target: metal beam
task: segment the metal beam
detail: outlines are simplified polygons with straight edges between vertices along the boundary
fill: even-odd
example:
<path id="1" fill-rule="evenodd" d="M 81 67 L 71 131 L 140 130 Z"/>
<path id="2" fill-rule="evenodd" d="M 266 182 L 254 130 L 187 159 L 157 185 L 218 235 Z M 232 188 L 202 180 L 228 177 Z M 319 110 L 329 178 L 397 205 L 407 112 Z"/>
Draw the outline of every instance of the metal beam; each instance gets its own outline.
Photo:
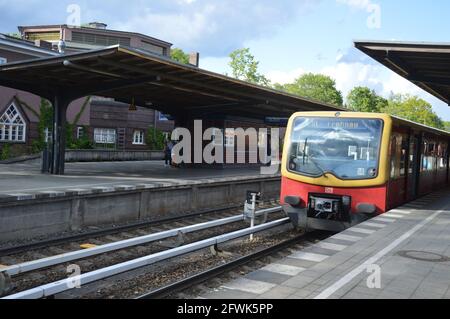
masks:
<path id="1" fill-rule="evenodd" d="M 409 75 L 411 76 L 407 76 L 407 78 L 409 81 L 420 82 L 437 85 L 450 86 L 450 78 L 446 77 L 433 77 L 427 76 L 413 75 Z"/>
<path id="2" fill-rule="evenodd" d="M 77 70 L 88 72 L 110 77 L 124 79 L 122 78 L 127 78 L 121 75 L 105 71 L 90 67 L 87 67 L 82 65 L 76 64 L 68 60 L 64 60 L 63 63 L 64 66 L 67 67 Z"/>
<path id="3" fill-rule="evenodd" d="M 220 94 L 226 93 L 230 99 L 231 98 L 238 99 L 243 97 L 247 99 L 256 100 L 266 103 L 266 101 L 275 105 L 284 105 L 293 107 L 297 110 L 299 110 L 299 104 L 290 102 L 282 102 L 276 99 L 268 98 L 258 94 L 254 94 L 242 92 L 236 90 L 219 87 L 215 85 L 210 85 L 206 83 L 201 82 L 201 80 L 196 80 L 196 81 L 184 79 L 180 77 L 152 71 L 146 70 L 144 66 L 138 67 L 133 66 L 120 62 L 110 61 L 104 58 L 99 57 L 98 59 L 99 63 L 137 73 L 151 75 L 157 75 L 161 77 L 162 81 L 166 79 L 176 82 L 196 86 L 196 87 L 208 89 L 217 92 Z M 297 98 L 286 94 L 282 97 L 287 98 Z M 274 94 L 282 94 L 282 92 L 267 92 Z M 305 99 L 305 103 L 315 103 L 312 101 L 310 102 Z M 242 84 L 233 82 L 233 84 L 242 85 Z M 221 80 L 225 82 L 227 80 Z M 263 88 L 259 88 L 260 90 Z"/>
<path id="4" fill-rule="evenodd" d="M 248 228 L 221 235 L 182 246 L 139 258 L 97 270 L 82 274 L 76 278 L 79 283 L 83 285 L 129 271 L 156 263 L 157 262 L 180 256 L 245 236 L 284 225 L 290 223 L 290 219 L 288 217 L 250 228 Z M 73 282 L 74 278 L 69 278 L 51 283 L 2 298 L 3 299 L 36 299 L 48 297 L 74 288 Z"/>
<path id="5" fill-rule="evenodd" d="M 90 249 L 80 250 L 68 253 L 10 266 L 3 269 L 0 271 L 11 276 L 15 276 L 24 273 L 56 265 L 97 255 L 122 249 L 150 243 L 156 241 L 174 237 L 181 233 L 185 234 L 194 232 L 241 221 L 243 221 L 244 217 L 242 214 L 225 218 L 179 228 L 169 230 L 129 239 L 99 246 Z M 271 214 L 281 211 L 281 207 L 275 207 L 273 208 L 261 210 L 256 212 L 256 216 L 261 216 L 265 214 Z"/>
<path id="6" fill-rule="evenodd" d="M 105 92 L 134 86 L 140 84 L 149 83 L 153 84 L 161 79 L 157 76 L 146 76 L 138 78 L 121 80 L 117 80 L 110 83 L 103 84 L 92 86 L 93 85 L 88 86 L 84 86 L 72 87 L 70 91 L 71 97 L 73 99 L 75 99 L 90 95 L 100 94 Z"/>

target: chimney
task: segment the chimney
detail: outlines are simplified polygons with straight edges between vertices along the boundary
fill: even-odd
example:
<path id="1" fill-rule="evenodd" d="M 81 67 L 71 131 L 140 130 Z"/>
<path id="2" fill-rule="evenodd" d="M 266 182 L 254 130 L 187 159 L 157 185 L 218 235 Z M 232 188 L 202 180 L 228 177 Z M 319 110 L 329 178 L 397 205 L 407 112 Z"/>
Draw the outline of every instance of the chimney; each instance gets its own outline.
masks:
<path id="1" fill-rule="evenodd" d="M 195 53 L 190 53 L 189 56 L 189 64 L 194 66 L 199 67 L 199 62 L 200 54 L 197 52 L 193 52 Z"/>
<path id="2" fill-rule="evenodd" d="M 107 24 L 99 22 L 92 22 L 88 23 L 88 25 L 89 28 L 101 29 L 105 30 L 107 26 Z"/>

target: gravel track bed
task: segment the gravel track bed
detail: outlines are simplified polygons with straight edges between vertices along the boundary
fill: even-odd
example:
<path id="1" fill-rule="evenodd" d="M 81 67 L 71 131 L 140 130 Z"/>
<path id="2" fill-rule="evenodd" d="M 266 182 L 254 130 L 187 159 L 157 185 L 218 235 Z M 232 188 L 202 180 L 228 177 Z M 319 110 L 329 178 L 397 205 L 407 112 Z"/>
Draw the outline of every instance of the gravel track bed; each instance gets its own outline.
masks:
<path id="1" fill-rule="evenodd" d="M 106 279 L 101 282 L 91 284 L 79 290 L 73 290 L 67 294 L 60 294 L 58 298 L 105 299 L 128 299 L 136 297 L 207 270 L 263 249 L 271 247 L 289 239 L 304 235 L 301 231 L 293 230 L 289 224 L 257 235 L 251 243 L 248 239 L 235 240 L 220 246 L 226 253 L 219 255 L 213 255 L 209 249 L 204 249 L 188 255 L 173 258 L 166 261 L 124 274 Z M 282 251 L 240 267 L 203 284 L 195 286 L 181 293 L 177 293 L 169 298 L 196 298 L 203 290 L 218 287 L 224 282 L 260 268 L 276 259 L 281 258 L 290 254 L 289 248 Z M 315 238 L 306 235 L 304 240 L 291 248 L 299 249 L 330 236 L 322 234 Z"/>
<path id="2" fill-rule="evenodd" d="M 175 247 L 180 245 L 177 238 L 169 238 L 169 239 L 115 251 L 63 264 L 58 265 L 45 269 L 23 274 L 12 278 L 13 284 L 13 290 L 7 293 L 12 294 L 51 282 L 67 278 L 67 266 L 71 264 L 76 264 L 80 266 L 82 273 L 88 272 L 148 255 Z M 158 231 L 180 227 L 225 217 L 237 215 L 240 211 L 235 209 L 230 211 L 218 213 L 214 215 L 208 214 L 207 218 L 195 217 L 195 223 L 191 220 L 184 222 L 177 221 L 163 226 L 153 226 L 146 229 L 139 229 L 136 233 L 129 231 L 124 233 L 97 238 L 93 238 L 84 242 L 100 245 L 116 241 L 144 235 Z M 13 264 L 26 261 L 33 260 L 80 249 L 78 243 L 70 243 L 29 252 L 15 256 L 0 257 L 0 264 Z M 241 229 L 248 227 L 247 223 L 239 222 L 221 226 L 185 235 L 186 244 Z M 269 221 L 284 217 L 283 213 L 270 214 Z M 271 207 L 273 205 L 265 205 L 259 209 Z"/>

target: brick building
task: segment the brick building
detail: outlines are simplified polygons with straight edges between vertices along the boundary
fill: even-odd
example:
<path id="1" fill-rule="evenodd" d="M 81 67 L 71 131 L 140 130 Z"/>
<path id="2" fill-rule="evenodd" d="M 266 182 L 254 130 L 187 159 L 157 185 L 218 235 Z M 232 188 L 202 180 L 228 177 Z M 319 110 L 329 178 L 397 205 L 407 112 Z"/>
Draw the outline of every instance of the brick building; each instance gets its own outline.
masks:
<path id="1" fill-rule="evenodd" d="M 64 54 L 97 49 L 110 45 L 121 44 L 162 56 L 170 56 L 171 44 L 167 42 L 137 33 L 119 31 L 106 29 L 106 25 L 101 23 L 92 23 L 87 26 L 81 27 L 71 27 L 66 25 L 24 26 L 19 27 L 21 39 L 0 34 L 0 64 L 59 55 L 58 49 L 61 49 L 61 43 L 64 43 Z M 136 150 L 149 149 L 145 144 L 145 137 L 151 126 L 166 132 L 171 132 L 174 124 L 161 113 L 145 107 L 135 107 L 100 97 L 87 97 L 74 101 L 69 107 L 67 113 L 67 122 L 73 125 L 73 138 L 79 138 L 85 133 L 97 148 Z M 18 155 L 32 152 L 33 141 L 37 140 L 41 105 L 41 98 L 29 93 L 0 86 L 0 149 L 6 144 L 10 145 L 12 155 Z"/>

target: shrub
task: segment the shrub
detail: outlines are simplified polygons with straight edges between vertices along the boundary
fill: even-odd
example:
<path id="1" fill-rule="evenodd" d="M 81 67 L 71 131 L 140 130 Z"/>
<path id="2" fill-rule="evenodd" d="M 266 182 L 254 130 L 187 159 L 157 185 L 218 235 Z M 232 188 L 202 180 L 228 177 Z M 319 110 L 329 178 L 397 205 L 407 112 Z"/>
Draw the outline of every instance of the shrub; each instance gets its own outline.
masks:
<path id="1" fill-rule="evenodd" d="M 0 160 L 6 160 L 10 158 L 11 157 L 11 153 L 10 144 L 4 144 L 1 150 L 0 156 Z"/>
<path id="2" fill-rule="evenodd" d="M 164 148 L 165 137 L 162 131 L 153 127 L 150 127 L 147 132 L 146 137 L 146 143 L 149 149 L 152 150 L 163 150 Z"/>

